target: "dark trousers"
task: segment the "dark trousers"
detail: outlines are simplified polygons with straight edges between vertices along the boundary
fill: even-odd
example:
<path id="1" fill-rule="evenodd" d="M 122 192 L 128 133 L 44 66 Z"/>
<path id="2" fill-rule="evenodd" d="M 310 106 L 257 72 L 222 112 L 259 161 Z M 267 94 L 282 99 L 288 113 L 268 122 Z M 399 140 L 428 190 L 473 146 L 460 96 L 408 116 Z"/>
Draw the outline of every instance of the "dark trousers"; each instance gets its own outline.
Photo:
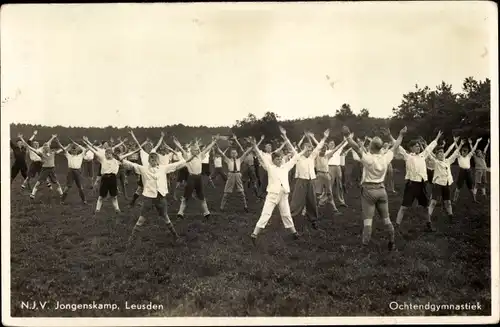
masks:
<path id="1" fill-rule="evenodd" d="M 85 195 L 83 191 L 83 187 L 81 171 L 78 169 L 69 169 L 67 174 L 66 185 L 65 189 L 62 196 L 62 200 L 64 201 L 67 196 L 70 189 L 72 188 L 73 184 L 76 184 L 80 197 L 84 202 L 85 200 Z"/>
<path id="2" fill-rule="evenodd" d="M 15 161 L 11 169 L 11 181 L 13 181 L 18 174 L 20 172 L 24 180 L 28 175 L 27 176 L 28 168 L 26 162 L 19 162 Z"/>
<path id="3" fill-rule="evenodd" d="M 290 205 L 290 209 L 292 217 L 299 215 L 302 211 L 305 206 L 306 210 L 307 217 L 312 221 L 316 221 L 318 217 L 318 211 L 317 207 L 315 190 L 314 185 L 314 180 L 296 179 L 291 201 Z"/>

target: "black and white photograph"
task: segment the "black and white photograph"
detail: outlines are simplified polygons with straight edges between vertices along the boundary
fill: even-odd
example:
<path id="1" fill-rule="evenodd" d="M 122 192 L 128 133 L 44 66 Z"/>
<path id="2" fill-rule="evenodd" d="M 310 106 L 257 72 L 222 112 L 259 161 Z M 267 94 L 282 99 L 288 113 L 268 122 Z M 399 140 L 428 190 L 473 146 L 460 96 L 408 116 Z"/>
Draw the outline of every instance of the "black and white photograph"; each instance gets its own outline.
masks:
<path id="1" fill-rule="evenodd" d="M 443 323 L 491 324 L 499 322 L 498 61 L 498 9 L 494 1 L 416 1 L 326 2 L 202 2 L 196 3 L 6 4 L 0 10 L 1 55 L 2 323 L 10 326 L 303 325 Z"/>

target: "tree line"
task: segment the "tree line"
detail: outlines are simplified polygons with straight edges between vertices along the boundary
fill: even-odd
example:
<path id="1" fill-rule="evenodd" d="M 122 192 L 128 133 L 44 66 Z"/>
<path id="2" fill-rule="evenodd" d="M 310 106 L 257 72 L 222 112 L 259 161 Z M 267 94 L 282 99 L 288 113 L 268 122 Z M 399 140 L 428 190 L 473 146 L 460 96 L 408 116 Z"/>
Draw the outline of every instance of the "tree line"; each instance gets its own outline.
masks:
<path id="1" fill-rule="evenodd" d="M 239 137 L 264 135 L 267 142 L 280 139 L 278 125 L 285 127 L 292 140 L 300 139 L 305 129 L 319 134 L 330 127 L 334 139 L 341 140 L 341 126 L 346 125 L 360 137 L 378 135 L 381 127 L 389 127 L 394 135 L 404 126 L 409 127 L 405 142 L 420 135 L 427 140 L 434 138 L 438 130 L 442 130 L 448 143 L 452 142 L 452 137 L 456 135 L 466 138 L 484 138 L 479 147 L 484 147 L 490 135 L 490 100 L 491 88 L 489 78 L 482 81 L 467 76 L 458 92 L 453 90 L 451 85 L 444 82 L 432 89 L 427 86 L 415 85 L 415 89 L 403 95 L 401 103 L 392 110 L 393 116 L 389 118 L 378 118 L 370 117 L 369 109 L 363 107 L 358 115 L 354 114 L 349 104 L 345 103 L 331 115 L 305 119 L 283 120 L 273 112 L 267 112 L 261 119 L 251 113 L 230 127 L 218 127 L 214 128 L 203 126 L 195 127 L 178 124 L 164 127 L 134 128 L 134 132 L 139 140 L 149 138 L 153 140 L 157 139 L 161 131 L 174 135 L 182 142 L 188 142 L 194 138 L 200 138 L 204 143 L 208 143 L 214 134 L 229 136 L 233 133 Z M 24 124 L 12 124 L 10 133 L 13 139 L 20 132 L 28 137 L 35 128 L 39 131 L 39 139 L 49 139 L 51 134 L 56 134 L 63 140 L 71 138 L 78 139 L 84 134 L 94 141 L 127 136 L 129 127 L 119 128 L 109 126 L 105 128 L 88 127 L 90 128 L 57 126 L 52 127 Z"/>

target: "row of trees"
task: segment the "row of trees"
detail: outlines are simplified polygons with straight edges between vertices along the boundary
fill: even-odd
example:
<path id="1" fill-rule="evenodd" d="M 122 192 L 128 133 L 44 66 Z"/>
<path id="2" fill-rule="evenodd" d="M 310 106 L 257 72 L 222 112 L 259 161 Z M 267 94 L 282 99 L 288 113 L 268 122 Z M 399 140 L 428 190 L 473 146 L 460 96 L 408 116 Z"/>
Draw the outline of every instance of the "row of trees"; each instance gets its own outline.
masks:
<path id="1" fill-rule="evenodd" d="M 368 109 L 362 109 L 358 115 L 354 114 L 349 104 L 344 104 L 337 110 L 336 115 L 294 120 L 283 120 L 273 112 L 267 112 L 263 117 L 257 118 L 253 113 L 236 122 L 234 126 L 211 128 L 203 126 L 199 127 L 192 127 L 179 124 L 162 128 L 135 128 L 134 133 L 141 139 L 149 138 L 156 139 L 161 131 L 173 134 L 182 142 L 187 142 L 195 137 L 199 138 L 208 143 L 212 135 L 220 134 L 228 136 L 233 133 L 240 137 L 265 135 L 267 141 L 279 139 L 279 132 L 278 125 L 284 126 L 292 139 L 297 140 L 301 137 L 304 130 L 309 130 L 318 134 L 328 128 L 332 130 L 332 137 L 338 140 L 341 136 L 340 130 L 343 125 L 347 125 L 359 136 L 379 134 L 380 127 L 389 127 L 395 135 L 404 125 L 408 126 L 407 141 L 419 135 L 428 140 L 432 139 L 439 129 L 443 131 L 448 141 L 455 135 L 474 138 L 481 137 L 486 141 L 490 134 L 490 80 L 478 81 L 471 77 L 467 77 L 464 81 L 460 92 L 454 92 L 451 85 L 443 82 L 433 90 L 427 86 L 421 87 L 416 84 L 415 89 L 403 95 L 402 103 L 393 110 L 393 117 L 387 119 L 370 117 Z M 39 132 L 39 139 L 49 138 L 51 134 L 58 134 L 61 139 L 78 138 L 85 135 L 92 139 L 100 140 L 127 135 L 128 127 L 122 128 L 111 127 L 101 128 L 61 127 L 63 126 L 48 127 L 36 125 L 14 124 L 11 128 L 11 136 L 15 137 L 18 133 L 29 134 L 36 128 Z"/>
<path id="2" fill-rule="evenodd" d="M 327 128 L 332 129 L 332 137 L 341 138 L 341 125 L 347 125 L 359 136 L 380 134 L 380 127 L 389 127 L 394 135 L 404 126 L 408 127 L 407 141 L 420 135 L 428 140 L 433 139 L 439 130 L 443 131 L 446 139 L 450 142 L 455 135 L 474 138 L 483 137 L 482 147 L 490 136 L 490 80 L 478 81 L 471 77 L 467 77 L 463 83 L 461 92 L 454 92 L 451 85 L 443 82 L 432 91 L 428 86 L 422 87 L 416 85 L 414 90 L 404 94 L 401 104 L 393 110 L 393 117 L 386 119 L 370 117 L 368 109 L 362 109 L 358 115 L 354 114 L 349 104 L 343 104 L 334 116 L 325 116 L 298 120 L 280 121 L 280 117 L 271 112 L 267 112 L 262 118 L 258 119 L 255 115 L 251 114 L 239 121 L 232 127 L 232 131 L 239 136 L 259 135 L 264 134 L 267 139 L 274 139 L 279 137 L 278 125 L 283 125 L 294 139 L 300 138 L 304 130 L 310 130 L 316 133 L 320 133 Z"/>

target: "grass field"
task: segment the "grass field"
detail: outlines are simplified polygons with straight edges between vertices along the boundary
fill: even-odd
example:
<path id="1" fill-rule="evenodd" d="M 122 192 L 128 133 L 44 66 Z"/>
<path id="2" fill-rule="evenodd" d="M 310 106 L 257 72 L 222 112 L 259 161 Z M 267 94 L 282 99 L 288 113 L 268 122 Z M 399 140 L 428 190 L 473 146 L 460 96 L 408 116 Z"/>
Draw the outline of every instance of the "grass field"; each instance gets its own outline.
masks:
<path id="1" fill-rule="evenodd" d="M 376 216 L 371 246 L 362 248 L 359 190 L 354 186 L 345 197 L 350 208 L 341 208 L 343 215 L 333 217 L 330 211 L 321 211 L 320 231 L 313 230 L 304 218 L 294 220 L 302 239 L 295 241 L 289 238 L 276 211 L 255 248 L 249 238 L 262 207 L 248 191 L 250 213 L 243 212 L 237 197 L 231 198 L 226 213 L 218 212 L 223 184 L 219 179 L 216 190 L 205 187 L 212 216 L 207 222 L 201 215 L 198 203 L 187 210 L 185 219 L 179 220 L 176 216 L 179 203 L 170 200 L 169 213 L 183 241 L 177 244 L 152 210 L 139 242 L 126 254 L 125 244 L 139 213 L 139 205 L 129 210 L 124 199 L 119 199 L 123 214 L 116 218 L 110 202 L 106 201 L 98 218 L 92 216 L 96 197 L 89 194 L 89 206 L 82 206 L 75 188 L 70 194 L 65 205 L 60 205 L 57 194 L 43 187 L 32 202 L 20 188 L 20 177 L 12 184 L 11 201 L 11 312 L 13 317 L 130 316 L 302 316 L 433 315 L 490 315 L 490 199 L 480 198 L 481 204 L 472 204 L 470 195 L 463 191 L 462 202 L 455 207 L 456 223 L 448 224 L 442 206 L 436 208 L 434 220 L 437 232 L 424 233 L 424 222 L 413 209 L 403 222 L 404 234 L 396 239 L 397 251 L 388 252 L 380 220 Z M 481 303 L 482 311 L 443 310 L 435 312 L 421 310 L 393 311 L 388 306 L 393 301 L 420 304 L 450 304 Z M 55 300 L 64 303 L 117 303 L 120 310 L 90 310 L 62 311 L 54 310 Z M 129 303 L 154 303 L 163 305 L 163 310 L 125 310 L 125 300 Z M 21 309 L 20 301 L 49 301 L 46 311 Z M 390 195 L 391 218 L 394 222 L 402 195 Z M 396 172 L 396 188 L 402 193 L 403 173 Z M 129 181 L 129 195 L 133 192 L 136 180 L 132 177 Z M 58 176 L 61 181 L 65 180 L 65 163 Z"/>

